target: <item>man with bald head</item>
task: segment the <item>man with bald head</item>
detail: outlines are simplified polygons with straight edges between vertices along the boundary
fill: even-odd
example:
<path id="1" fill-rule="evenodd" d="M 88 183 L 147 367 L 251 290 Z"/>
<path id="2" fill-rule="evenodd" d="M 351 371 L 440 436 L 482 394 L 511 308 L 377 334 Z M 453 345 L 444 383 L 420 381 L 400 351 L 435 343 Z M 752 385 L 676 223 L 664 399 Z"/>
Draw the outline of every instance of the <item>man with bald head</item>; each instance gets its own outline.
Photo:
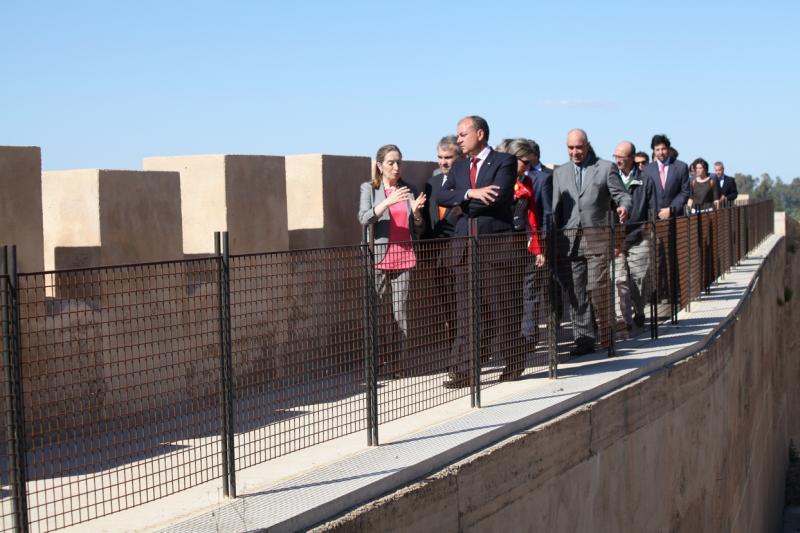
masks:
<path id="1" fill-rule="evenodd" d="M 615 260 L 615 284 L 617 292 L 617 321 L 623 321 L 628 332 L 635 326 L 640 328 L 644 323 L 644 307 L 645 301 L 644 284 L 650 263 L 650 241 L 646 226 L 652 212 L 657 208 L 657 199 L 654 182 L 650 178 L 642 176 L 638 167 L 635 163 L 636 150 L 634 144 L 628 141 L 618 143 L 614 151 L 614 158 L 619 170 L 623 184 L 631 196 L 632 202 L 631 210 L 624 231 L 624 240 Z"/>
<path id="2" fill-rule="evenodd" d="M 559 277 L 569 293 L 575 331 L 575 346 L 570 355 L 583 355 L 594 351 L 598 336 L 602 336 L 601 341 L 610 335 L 609 310 L 603 307 L 610 305 L 610 292 L 608 248 L 609 244 L 608 214 L 612 211 L 612 200 L 620 223 L 625 223 L 631 211 L 631 198 L 621 180 L 617 166 L 610 162 L 597 158 L 589 142 L 586 132 L 580 129 L 569 130 L 566 141 L 569 161 L 556 169 L 553 178 L 553 222 L 559 233 L 556 243 L 560 268 Z"/>

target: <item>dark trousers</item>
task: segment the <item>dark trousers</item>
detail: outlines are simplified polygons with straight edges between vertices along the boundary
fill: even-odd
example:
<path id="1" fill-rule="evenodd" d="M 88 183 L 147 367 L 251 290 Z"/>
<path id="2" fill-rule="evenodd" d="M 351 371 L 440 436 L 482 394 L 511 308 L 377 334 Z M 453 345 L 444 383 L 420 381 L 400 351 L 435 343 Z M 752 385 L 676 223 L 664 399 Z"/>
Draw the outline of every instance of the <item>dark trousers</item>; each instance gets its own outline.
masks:
<path id="1" fill-rule="evenodd" d="M 514 268 L 516 261 L 499 252 L 499 247 L 507 241 L 496 240 L 497 250 L 481 248 L 477 262 L 477 273 L 472 266 L 473 258 L 468 248 L 453 269 L 456 299 L 456 331 L 451 353 L 452 371 L 461 374 L 467 374 L 472 366 L 474 343 L 474 316 L 478 313 L 480 334 L 479 339 L 481 364 L 493 363 L 520 367 L 524 364 L 519 325 L 521 321 L 508 318 L 520 315 L 520 298 L 522 291 L 522 279 L 516 280 Z M 477 276 L 477 295 L 474 289 L 473 276 Z M 512 241 L 509 233 L 509 246 Z M 520 253 L 511 253 L 515 257 Z"/>

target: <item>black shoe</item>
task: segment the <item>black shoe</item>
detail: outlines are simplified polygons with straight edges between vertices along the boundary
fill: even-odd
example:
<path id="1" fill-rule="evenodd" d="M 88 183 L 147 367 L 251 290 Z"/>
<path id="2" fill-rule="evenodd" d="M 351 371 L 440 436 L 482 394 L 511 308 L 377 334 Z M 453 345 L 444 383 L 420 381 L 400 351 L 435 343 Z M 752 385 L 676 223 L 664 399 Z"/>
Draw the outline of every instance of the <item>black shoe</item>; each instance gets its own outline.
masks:
<path id="1" fill-rule="evenodd" d="M 459 373 L 451 372 L 448 377 L 450 378 L 442 383 L 443 388 L 453 389 L 457 389 L 467 387 L 470 385 L 470 379 L 468 374 L 464 373 Z"/>
<path id="2" fill-rule="evenodd" d="M 595 351 L 595 347 L 593 345 L 584 344 L 578 345 L 571 350 L 569 354 L 574 357 L 580 356 L 592 353 Z"/>
<path id="3" fill-rule="evenodd" d="M 645 317 L 642 315 L 635 315 L 634 318 L 634 323 L 637 328 L 640 328 L 644 326 L 645 321 Z"/>

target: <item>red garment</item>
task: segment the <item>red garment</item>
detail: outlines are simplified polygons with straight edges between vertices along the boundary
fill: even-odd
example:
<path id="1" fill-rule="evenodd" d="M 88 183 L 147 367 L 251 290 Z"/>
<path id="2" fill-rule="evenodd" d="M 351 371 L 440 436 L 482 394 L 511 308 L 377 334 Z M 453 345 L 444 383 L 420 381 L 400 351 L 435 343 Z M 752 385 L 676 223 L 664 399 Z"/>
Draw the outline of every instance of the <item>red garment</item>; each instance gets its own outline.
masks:
<path id="1" fill-rule="evenodd" d="M 536 210 L 536 203 L 532 180 L 529 176 L 524 176 L 521 180 L 517 180 L 514 187 L 514 199 L 524 198 L 528 198 L 527 213 L 530 234 L 528 244 L 528 250 L 531 254 L 536 255 L 543 253 L 542 250 L 539 237 L 539 223 Z"/>
<path id="2" fill-rule="evenodd" d="M 390 222 L 389 231 L 389 242 L 385 256 L 374 268 L 381 270 L 406 270 L 416 267 L 416 259 L 411 240 L 407 202 L 398 202 L 389 207 Z M 385 187 L 385 196 L 389 197 L 396 187 Z"/>

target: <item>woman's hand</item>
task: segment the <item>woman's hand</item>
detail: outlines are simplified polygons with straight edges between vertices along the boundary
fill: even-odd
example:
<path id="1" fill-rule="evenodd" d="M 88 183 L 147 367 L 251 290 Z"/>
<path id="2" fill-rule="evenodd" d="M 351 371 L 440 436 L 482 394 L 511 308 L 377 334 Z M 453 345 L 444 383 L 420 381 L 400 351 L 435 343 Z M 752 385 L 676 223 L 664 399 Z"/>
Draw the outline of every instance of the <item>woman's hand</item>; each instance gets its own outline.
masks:
<path id="1" fill-rule="evenodd" d="M 376 216 L 380 217 L 390 206 L 400 202 L 406 201 L 412 196 L 409 187 L 401 187 L 395 188 L 390 195 L 377 205 L 374 209 Z"/>
<path id="2" fill-rule="evenodd" d="M 424 192 L 411 202 L 412 212 L 415 224 L 418 226 L 423 224 L 423 220 L 421 212 L 420 212 L 427 198 Z"/>
<path id="3" fill-rule="evenodd" d="M 415 217 L 419 214 L 421 209 L 426 202 L 427 198 L 423 191 L 416 199 L 412 200 L 411 204 L 413 213 L 414 213 Z"/>
<path id="4" fill-rule="evenodd" d="M 408 187 L 404 186 L 405 187 L 398 187 L 386 198 L 387 206 L 391 206 L 392 205 L 409 199 L 411 195 L 410 191 Z"/>
<path id="5" fill-rule="evenodd" d="M 535 267 L 540 268 L 545 265 L 545 258 L 544 254 L 535 254 L 535 262 L 534 260 Z"/>

